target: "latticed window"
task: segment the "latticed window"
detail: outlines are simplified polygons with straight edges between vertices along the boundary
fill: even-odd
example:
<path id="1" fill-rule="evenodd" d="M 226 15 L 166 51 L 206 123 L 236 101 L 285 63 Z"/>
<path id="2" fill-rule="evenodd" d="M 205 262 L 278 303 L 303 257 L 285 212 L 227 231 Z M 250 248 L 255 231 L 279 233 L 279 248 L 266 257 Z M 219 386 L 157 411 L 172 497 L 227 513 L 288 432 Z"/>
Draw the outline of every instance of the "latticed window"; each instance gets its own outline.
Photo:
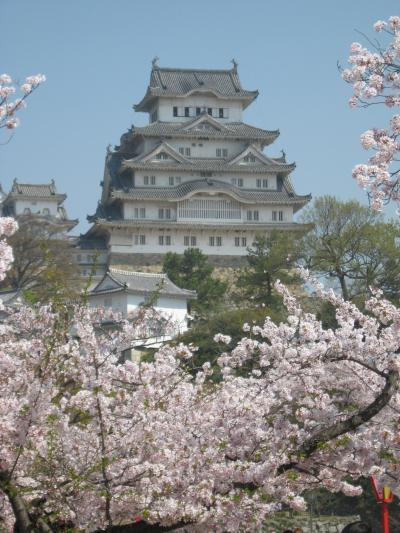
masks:
<path id="1" fill-rule="evenodd" d="M 196 236 L 184 236 L 184 246 L 189 246 L 193 247 L 196 246 L 196 242 L 197 242 Z"/>
<path id="2" fill-rule="evenodd" d="M 144 235 L 135 235 L 134 237 L 134 241 L 135 245 L 145 245 L 146 243 L 146 236 Z"/>
<path id="3" fill-rule="evenodd" d="M 178 209 L 178 217 L 182 219 L 211 219 L 230 220 L 241 219 L 241 210 L 240 203 L 233 200 L 221 199 L 194 199 L 180 202 Z"/>
<path id="4" fill-rule="evenodd" d="M 272 211 L 272 220 L 275 221 L 282 221 L 284 220 L 284 216 L 283 211 Z"/>
<path id="5" fill-rule="evenodd" d="M 159 208 L 158 213 L 158 218 L 161 219 L 171 219 L 171 209 L 169 208 Z"/>
<path id="6" fill-rule="evenodd" d="M 171 236 L 169 235 L 159 235 L 158 239 L 159 245 L 163 246 L 164 245 L 170 246 L 171 244 Z"/>

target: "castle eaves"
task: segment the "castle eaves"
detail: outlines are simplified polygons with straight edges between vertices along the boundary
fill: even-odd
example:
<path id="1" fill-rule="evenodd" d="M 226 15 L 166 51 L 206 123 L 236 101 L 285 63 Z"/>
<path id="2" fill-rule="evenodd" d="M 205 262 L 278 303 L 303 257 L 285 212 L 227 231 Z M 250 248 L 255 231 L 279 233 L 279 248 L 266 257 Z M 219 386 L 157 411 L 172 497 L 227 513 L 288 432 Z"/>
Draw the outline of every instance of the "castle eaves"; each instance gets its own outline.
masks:
<path id="1" fill-rule="evenodd" d="M 99 229 L 104 228 L 134 228 L 136 232 L 139 228 L 145 230 L 149 228 L 167 230 L 186 229 L 193 229 L 193 222 L 174 222 L 162 221 L 161 225 L 159 221 L 143 220 L 136 220 L 128 219 L 112 220 L 101 218 L 94 220 L 94 227 Z M 257 232 L 262 231 L 270 231 L 278 229 L 288 231 L 298 231 L 303 232 L 312 228 L 310 225 L 293 222 L 280 222 L 279 225 L 275 222 L 252 223 L 250 222 L 242 222 L 238 223 L 230 223 L 223 226 L 223 230 L 239 231 L 248 230 L 252 230 Z M 196 229 L 221 231 L 221 225 L 211 222 L 196 221 Z"/>
<path id="2" fill-rule="evenodd" d="M 310 195 L 297 195 L 292 192 L 291 184 L 287 184 L 288 188 L 281 191 L 263 191 L 245 190 L 227 183 L 215 180 L 207 179 L 209 180 L 197 180 L 184 183 L 176 187 L 162 188 L 135 188 L 128 191 L 114 190 L 111 194 L 112 199 L 129 200 L 181 201 L 189 197 L 194 194 L 198 194 L 202 192 L 209 194 L 225 193 L 244 203 L 259 204 L 294 204 L 305 205 L 310 199 Z"/>
<path id="3" fill-rule="evenodd" d="M 216 129 L 188 129 L 186 123 L 184 128 L 181 123 L 155 122 L 143 127 L 134 127 L 133 134 L 141 135 L 145 137 L 158 137 L 163 136 L 179 138 L 225 138 L 267 141 L 267 144 L 272 143 L 279 135 L 279 130 L 265 130 L 239 122 L 226 123 L 226 128 Z"/>
<path id="4" fill-rule="evenodd" d="M 181 163 L 165 162 L 161 163 L 151 162 L 146 162 L 138 160 L 125 160 L 122 164 L 122 169 L 143 170 L 166 170 L 177 171 L 181 170 L 190 171 L 228 172 L 255 173 L 262 173 L 275 172 L 284 174 L 288 174 L 294 170 L 296 166 L 295 164 L 285 164 L 275 161 L 268 165 L 263 164 L 259 165 L 256 164 L 248 165 L 239 164 L 233 165 L 223 159 L 213 159 L 209 158 L 205 159 L 190 158 L 187 163 Z"/>
<path id="5" fill-rule="evenodd" d="M 240 99 L 244 100 L 244 104 L 247 105 L 253 101 L 258 95 L 258 91 L 249 91 L 242 88 L 236 68 L 225 70 L 195 69 L 161 68 L 155 65 L 151 71 L 150 82 L 146 94 L 142 100 L 134 106 L 135 111 L 149 111 L 153 100 L 158 97 L 180 97 L 187 96 L 196 92 L 210 92 L 221 98 Z"/>
<path id="6" fill-rule="evenodd" d="M 158 293 L 161 295 L 176 297 L 184 297 L 188 299 L 196 299 L 196 292 L 191 290 L 180 288 L 169 279 L 166 274 L 137 272 L 118 269 L 114 268 L 110 268 L 109 272 L 104 276 L 110 278 L 121 286 L 121 290 L 126 289 L 135 293 L 144 294 Z M 110 289 L 100 289 L 103 279 L 90 293 L 96 294 L 110 291 Z M 115 291 L 119 289 L 113 288 L 111 291 Z"/>
<path id="7" fill-rule="evenodd" d="M 15 180 L 14 180 L 11 191 L 6 197 L 11 199 L 20 198 L 28 198 L 55 199 L 60 202 L 64 201 L 66 199 L 66 195 L 57 193 L 54 182 L 52 182 L 49 184 L 25 184 L 19 183 Z"/>

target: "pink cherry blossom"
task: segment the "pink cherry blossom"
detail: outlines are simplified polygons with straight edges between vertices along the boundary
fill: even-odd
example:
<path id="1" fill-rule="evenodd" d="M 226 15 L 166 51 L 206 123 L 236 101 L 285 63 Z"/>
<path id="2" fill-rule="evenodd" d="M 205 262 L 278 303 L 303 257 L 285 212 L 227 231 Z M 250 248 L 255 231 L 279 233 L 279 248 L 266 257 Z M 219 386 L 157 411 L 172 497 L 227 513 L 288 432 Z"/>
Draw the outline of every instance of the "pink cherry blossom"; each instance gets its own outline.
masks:
<path id="1" fill-rule="evenodd" d="M 349 102 L 351 107 L 362 106 L 364 107 L 381 102 L 389 108 L 400 107 L 400 31 L 400 17 L 392 16 L 386 21 L 378 20 L 374 26 L 375 31 L 382 32 L 387 42 L 381 44 L 372 52 L 358 43 L 352 43 L 348 61 L 352 68 L 342 70 L 342 77 L 345 81 L 353 86 L 353 95 Z M 398 162 L 400 153 L 400 124 L 398 115 L 394 115 L 388 128 L 384 129 L 372 128 L 361 135 L 361 143 L 364 149 L 374 151 L 369 160 L 369 171 L 359 171 L 356 166 L 353 172 L 353 176 L 361 187 L 366 189 L 371 199 L 371 206 L 376 209 L 381 210 L 388 201 L 400 202 L 399 191 L 400 187 Z"/>
<path id="2" fill-rule="evenodd" d="M 379 20 L 376 22 L 375 23 L 373 27 L 376 32 L 381 32 L 382 30 L 387 24 L 385 21 Z"/>
<path id="3" fill-rule="evenodd" d="M 18 98 L 14 101 L 10 101 L 11 95 L 15 93 L 17 89 L 14 85 L 10 76 L 6 74 L 2 74 L 0 77 L 0 128 L 5 128 L 11 130 L 19 126 L 19 119 L 13 116 L 26 106 L 26 99 L 31 95 L 33 91 L 37 89 L 46 79 L 44 75 L 40 74 L 26 78 L 25 82 L 21 85 L 20 90 L 22 93 L 22 97 Z"/>

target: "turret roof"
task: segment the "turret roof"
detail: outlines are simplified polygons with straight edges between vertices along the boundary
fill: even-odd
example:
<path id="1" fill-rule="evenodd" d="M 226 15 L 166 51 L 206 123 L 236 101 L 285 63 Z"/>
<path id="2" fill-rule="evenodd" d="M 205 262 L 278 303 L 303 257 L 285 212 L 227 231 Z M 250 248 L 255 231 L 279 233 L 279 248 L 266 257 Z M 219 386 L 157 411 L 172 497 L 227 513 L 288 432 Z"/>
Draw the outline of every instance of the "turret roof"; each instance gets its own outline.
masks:
<path id="1" fill-rule="evenodd" d="M 110 268 L 101 281 L 95 286 L 91 292 L 92 295 L 108 292 L 115 292 L 123 290 L 127 290 L 135 293 L 144 294 L 158 293 L 162 295 L 177 297 L 184 297 L 187 299 L 196 299 L 196 292 L 191 290 L 181 288 L 176 285 L 168 278 L 166 274 L 158 273 L 147 273 L 116 269 L 117 268 Z"/>
<path id="2" fill-rule="evenodd" d="M 272 143 L 279 135 L 279 130 L 266 130 L 259 128 L 240 122 L 232 122 L 221 124 L 219 128 L 202 128 L 190 127 L 197 119 L 185 123 L 161 122 L 155 122 L 142 127 L 135 127 L 132 131 L 133 135 L 141 135 L 145 137 L 160 137 L 165 136 L 179 138 L 222 138 L 247 139 L 255 141 L 264 141 L 266 145 Z M 199 124 L 203 126 L 205 121 L 203 121 Z"/>
<path id="3" fill-rule="evenodd" d="M 26 197 L 28 198 L 57 199 L 59 203 L 66 199 L 66 195 L 58 193 L 57 192 L 55 184 L 53 180 L 48 184 L 28 184 L 18 183 L 15 178 L 11 190 L 7 197 L 8 198 L 17 198 Z"/>
<path id="4" fill-rule="evenodd" d="M 306 204 L 310 199 L 311 195 L 296 195 L 289 180 L 284 180 L 282 190 L 267 190 L 263 191 L 253 190 L 247 190 L 222 181 L 209 178 L 205 179 L 202 179 L 185 182 L 175 187 L 159 187 L 147 188 L 137 187 L 126 191 L 116 190 L 111 192 L 111 198 L 124 200 L 150 200 L 181 201 L 194 195 L 203 192 L 207 194 L 225 193 L 241 202 L 251 204 L 260 203 L 299 204 L 300 207 Z"/>
<path id="5" fill-rule="evenodd" d="M 146 170 L 168 170 L 177 171 L 177 170 L 202 171 L 260 173 L 275 172 L 277 173 L 288 174 L 295 169 L 295 163 L 289 164 L 285 162 L 280 158 L 275 159 L 269 157 L 264 154 L 253 145 L 249 145 L 239 154 L 235 154 L 231 159 L 217 158 L 189 158 L 185 157 L 164 141 L 146 153 L 142 154 L 131 159 L 122 160 L 121 169 Z M 155 155 L 163 150 L 173 157 L 172 159 L 160 162 L 151 161 L 152 154 Z M 249 153 L 256 155 L 256 162 L 248 165 L 240 164 L 240 159 Z"/>
<path id="6" fill-rule="evenodd" d="M 153 99 L 159 97 L 187 96 L 193 93 L 203 92 L 204 93 L 212 93 L 221 98 L 238 99 L 244 100 L 244 105 L 247 106 L 258 96 L 258 91 L 249 91 L 242 88 L 236 66 L 232 69 L 224 70 L 198 69 L 166 68 L 161 68 L 157 65 L 153 65 L 150 77 L 150 82 L 146 94 L 142 100 L 134 106 L 135 111 L 149 111 L 151 107 Z"/>

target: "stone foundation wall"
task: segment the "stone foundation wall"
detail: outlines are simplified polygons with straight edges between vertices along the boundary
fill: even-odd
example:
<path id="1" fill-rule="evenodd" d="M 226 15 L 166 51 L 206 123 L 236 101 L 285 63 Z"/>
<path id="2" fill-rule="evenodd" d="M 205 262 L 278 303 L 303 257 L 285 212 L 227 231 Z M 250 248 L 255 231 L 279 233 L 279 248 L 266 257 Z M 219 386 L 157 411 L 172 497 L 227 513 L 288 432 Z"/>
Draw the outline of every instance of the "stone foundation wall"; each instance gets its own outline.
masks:
<path id="1" fill-rule="evenodd" d="M 280 533 L 286 529 L 294 530 L 296 527 L 301 528 L 302 533 L 341 533 L 344 527 L 349 524 L 355 522 L 360 521 L 359 515 L 343 516 L 311 516 L 306 513 L 291 515 L 288 513 L 275 513 L 261 531 L 264 533 Z M 193 525 L 173 530 L 177 533 L 205 533 L 204 527 Z"/>
<path id="2" fill-rule="evenodd" d="M 110 266 L 116 265 L 121 266 L 125 265 L 131 267 L 149 267 L 162 265 L 164 260 L 165 254 L 155 254 L 111 253 L 110 260 Z M 246 264 L 246 257 L 232 256 L 225 256 L 209 255 L 208 258 L 210 263 L 216 267 L 229 267 L 238 268 Z"/>

